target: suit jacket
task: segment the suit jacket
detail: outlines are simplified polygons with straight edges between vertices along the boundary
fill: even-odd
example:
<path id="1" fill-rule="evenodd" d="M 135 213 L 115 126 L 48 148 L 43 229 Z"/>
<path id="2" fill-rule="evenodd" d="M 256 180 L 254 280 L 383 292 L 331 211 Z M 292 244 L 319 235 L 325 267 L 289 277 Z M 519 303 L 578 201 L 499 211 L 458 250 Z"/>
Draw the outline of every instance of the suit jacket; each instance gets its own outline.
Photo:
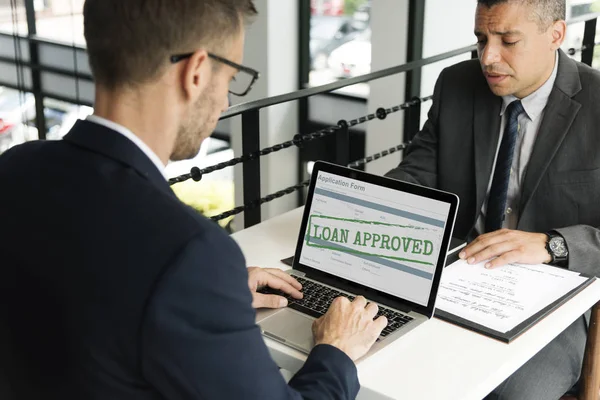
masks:
<path id="1" fill-rule="evenodd" d="M 520 213 L 517 230 L 545 233 L 555 228 L 566 240 L 569 252 L 569 268 L 594 275 L 599 275 L 600 245 L 600 145 L 600 72 L 567 57 L 560 50 L 557 77 L 548 101 L 521 188 Z M 486 195 L 498 143 L 501 119 L 500 114 L 502 99 L 492 93 L 482 73 L 478 60 L 469 60 L 447 68 L 442 72 L 436 84 L 432 106 L 423 130 L 416 135 L 400 165 L 386 175 L 391 177 L 455 193 L 461 198 L 455 228 L 455 235 L 464 238 L 471 236 Z"/>
<path id="2" fill-rule="evenodd" d="M 181 203 L 155 166 L 140 149 L 121 134 L 91 122 L 79 121 L 63 141 L 26 143 L 0 156 L 0 376 L 5 375 L 4 389 L 16 399 L 244 399 L 355 398 L 359 387 L 355 364 L 338 349 L 324 344 L 315 348 L 298 374 L 287 385 L 269 354 L 255 320 L 244 257 L 235 243 L 219 226 Z"/>

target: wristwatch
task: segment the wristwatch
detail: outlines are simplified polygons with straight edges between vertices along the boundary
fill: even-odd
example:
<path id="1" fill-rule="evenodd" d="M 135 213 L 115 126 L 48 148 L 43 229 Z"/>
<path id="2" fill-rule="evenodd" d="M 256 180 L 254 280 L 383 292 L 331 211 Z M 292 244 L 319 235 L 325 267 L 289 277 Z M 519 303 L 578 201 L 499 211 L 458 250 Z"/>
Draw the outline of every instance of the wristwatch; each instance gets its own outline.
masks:
<path id="1" fill-rule="evenodd" d="M 551 231 L 546 233 L 548 240 L 546 244 L 546 249 L 552 258 L 551 262 L 548 264 L 561 266 L 565 266 L 568 259 L 568 251 L 565 239 L 561 235 L 554 231 Z"/>

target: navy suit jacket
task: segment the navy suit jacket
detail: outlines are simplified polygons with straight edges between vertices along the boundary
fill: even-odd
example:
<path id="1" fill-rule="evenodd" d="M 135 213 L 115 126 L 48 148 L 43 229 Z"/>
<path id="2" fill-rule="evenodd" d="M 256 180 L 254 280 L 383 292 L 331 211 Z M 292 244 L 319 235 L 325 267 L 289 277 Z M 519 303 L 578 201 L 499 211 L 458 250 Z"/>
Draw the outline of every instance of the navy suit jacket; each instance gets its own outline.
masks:
<path id="1" fill-rule="evenodd" d="M 0 385 L 2 399 L 217 399 L 344 399 L 356 397 L 359 387 L 355 365 L 342 351 L 327 345 L 316 346 L 297 375 L 287 385 L 269 354 L 255 320 L 244 257 L 236 244 L 219 226 L 180 202 L 155 166 L 140 149 L 121 134 L 91 122 L 79 121 L 63 141 L 26 143 L 0 155 L 0 374 L 5 379 Z"/>

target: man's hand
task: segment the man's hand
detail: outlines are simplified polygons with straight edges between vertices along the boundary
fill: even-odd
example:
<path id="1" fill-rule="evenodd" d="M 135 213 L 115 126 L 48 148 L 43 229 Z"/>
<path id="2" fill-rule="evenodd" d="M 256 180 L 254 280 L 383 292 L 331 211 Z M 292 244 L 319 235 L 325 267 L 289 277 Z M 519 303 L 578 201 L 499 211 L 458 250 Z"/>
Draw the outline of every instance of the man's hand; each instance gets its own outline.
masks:
<path id="1" fill-rule="evenodd" d="M 378 311 L 378 306 L 374 303 L 367 304 L 365 297 L 357 296 L 352 303 L 345 297 L 336 298 L 325 315 L 313 322 L 313 333 L 316 344 L 328 344 L 337 347 L 345 353 L 354 361 L 366 354 L 387 324 L 387 319 L 383 316 L 373 320 Z"/>
<path id="2" fill-rule="evenodd" d="M 461 259 L 466 260 L 470 264 L 475 264 L 487 260 L 491 260 L 485 264 L 485 268 L 496 268 L 511 263 L 538 264 L 551 262 L 552 258 L 546 249 L 547 235 L 540 233 L 532 233 L 506 229 L 502 229 L 497 231 L 479 236 L 464 249 L 459 255 Z"/>
<path id="3" fill-rule="evenodd" d="M 277 308 L 286 307 L 288 303 L 286 298 L 276 295 L 270 295 L 257 293 L 257 289 L 267 286 L 274 289 L 280 290 L 300 300 L 303 296 L 301 292 L 302 286 L 298 281 L 288 274 L 279 269 L 271 268 L 265 269 L 257 267 L 248 267 L 248 273 L 249 277 L 248 279 L 249 287 L 253 297 L 252 307 L 257 308 Z"/>

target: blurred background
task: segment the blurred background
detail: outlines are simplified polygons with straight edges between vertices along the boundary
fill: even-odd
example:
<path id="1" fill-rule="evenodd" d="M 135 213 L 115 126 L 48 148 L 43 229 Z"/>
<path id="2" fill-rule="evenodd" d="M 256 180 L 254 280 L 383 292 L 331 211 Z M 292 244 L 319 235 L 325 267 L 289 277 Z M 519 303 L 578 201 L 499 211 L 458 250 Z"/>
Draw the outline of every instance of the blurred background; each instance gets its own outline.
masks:
<path id="1" fill-rule="evenodd" d="M 265 57 L 264 37 L 254 40 L 259 34 L 257 27 L 251 27 L 246 52 L 249 65 L 261 70 L 261 80 L 246 99 L 232 99 L 234 104 L 291 91 L 358 76 L 371 72 L 373 63 L 379 69 L 398 65 L 415 57 L 425 58 L 475 43 L 472 23 L 477 0 L 376 0 L 325 0 L 256 0 L 263 19 L 281 21 L 267 36 L 287 35 L 293 38 L 297 57 L 291 65 L 271 69 L 279 60 L 262 68 L 258 61 Z M 32 140 L 60 140 L 78 119 L 93 113 L 93 81 L 87 62 L 83 32 L 83 0 L 0 0 L 0 154 L 13 146 Z M 404 90 L 404 77 L 399 76 L 381 83 L 355 85 L 306 100 L 294 117 L 281 118 L 271 130 L 277 133 L 261 142 L 262 147 L 290 138 L 298 132 L 307 132 L 336 124 L 339 119 L 363 115 L 381 105 L 400 104 L 410 93 Z M 190 183 L 177 185 L 173 188 L 181 198 L 208 216 L 234 208 L 236 179 L 233 167 L 206 176 L 200 184 Z M 206 141 L 197 157 L 191 160 L 168 164 L 167 173 L 171 177 L 186 173 L 195 165 L 201 168 L 231 159 L 235 154 L 239 155 L 239 132 L 231 120 L 220 122 L 212 138 Z M 371 133 L 368 125 L 351 131 L 350 152 L 353 160 L 385 147 L 382 140 L 395 134 L 394 130 Z M 466 54 L 423 68 L 411 93 L 430 95 L 441 68 L 470 57 Z M 309 145 L 299 151 L 297 160 L 301 173 L 290 175 L 293 183 L 307 176 L 309 162 L 331 151 L 331 143 L 322 141 L 326 144 Z M 567 0 L 567 20 L 600 10 L 600 0 Z M 573 57 L 579 60 L 584 28 L 583 22 L 569 26 L 564 50 L 573 49 Z M 286 186 L 268 177 L 264 194 Z M 261 91 L 261 85 L 271 85 L 275 78 L 294 81 Z M 377 25 L 371 25 L 375 5 L 379 7 Z M 421 124 L 423 124 L 430 104 L 423 104 Z M 387 123 L 401 127 L 402 120 L 392 120 Z M 596 50 L 594 64 L 599 65 L 600 51 Z M 397 144 L 401 136 L 400 132 L 390 143 Z M 231 220 L 222 223 L 232 229 Z M 274 41 L 274 49 L 284 45 Z"/>

